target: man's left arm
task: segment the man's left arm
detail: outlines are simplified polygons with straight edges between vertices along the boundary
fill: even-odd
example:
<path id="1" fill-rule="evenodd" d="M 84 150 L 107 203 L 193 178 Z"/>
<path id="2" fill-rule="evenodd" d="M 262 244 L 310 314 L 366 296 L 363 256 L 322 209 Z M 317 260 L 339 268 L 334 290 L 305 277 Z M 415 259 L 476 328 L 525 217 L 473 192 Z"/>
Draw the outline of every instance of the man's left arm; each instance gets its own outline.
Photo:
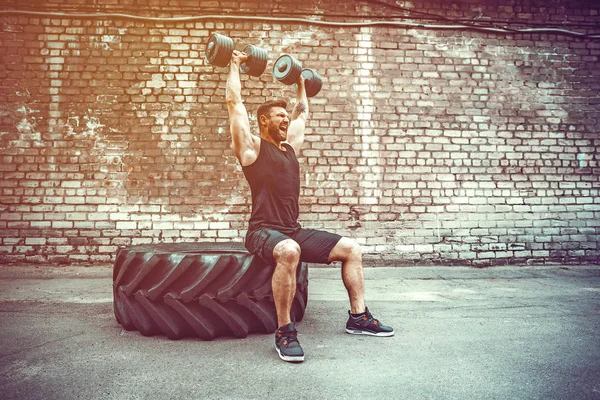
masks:
<path id="1" fill-rule="evenodd" d="M 300 75 L 297 84 L 297 101 L 293 108 L 291 115 L 291 121 L 288 130 L 288 142 L 293 148 L 297 156 L 299 156 L 302 145 L 304 141 L 304 134 L 309 111 L 308 106 L 308 102 L 306 94 L 304 78 Z"/>

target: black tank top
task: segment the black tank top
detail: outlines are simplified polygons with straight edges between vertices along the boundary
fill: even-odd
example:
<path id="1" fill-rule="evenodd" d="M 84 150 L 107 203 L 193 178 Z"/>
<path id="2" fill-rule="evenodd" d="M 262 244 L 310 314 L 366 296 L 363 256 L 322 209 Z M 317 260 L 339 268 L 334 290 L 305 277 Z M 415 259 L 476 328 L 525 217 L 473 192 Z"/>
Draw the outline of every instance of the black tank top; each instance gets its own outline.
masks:
<path id="1" fill-rule="evenodd" d="M 293 149 L 289 144 L 283 142 L 284 152 L 270 142 L 261 139 L 259 154 L 255 162 L 249 166 L 241 167 L 251 188 L 252 202 L 252 209 L 248 231 L 253 231 L 260 228 L 276 228 L 286 234 L 300 227 L 298 222 L 299 210 L 298 202 L 300 189 L 300 175 L 299 164 Z"/>

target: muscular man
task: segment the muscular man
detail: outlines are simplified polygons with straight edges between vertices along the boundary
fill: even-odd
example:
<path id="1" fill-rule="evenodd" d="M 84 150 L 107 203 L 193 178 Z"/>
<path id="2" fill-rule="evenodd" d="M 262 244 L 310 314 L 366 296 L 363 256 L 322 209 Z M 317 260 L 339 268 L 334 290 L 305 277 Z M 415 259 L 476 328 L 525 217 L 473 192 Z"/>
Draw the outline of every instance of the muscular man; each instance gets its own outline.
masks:
<path id="1" fill-rule="evenodd" d="M 308 116 L 308 106 L 303 77 L 298 80 L 297 101 L 290 116 L 286 110 L 286 101 L 268 101 L 258 108 L 257 114 L 260 136 L 256 136 L 251 133 L 248 115 L 241 98 L 240 64 L 248 58 L 243 52 L 233 51 L 227 83 L 226 94 L 234 152 L 241 165 L 251 189 L 252 199 L 252 210 L 245 242 L 247 249 L 275 267 L 272 279 L 272 287 L 278 323 L 275 339 L 277 352 L 282 360 L 294 362 L 304 361 L 304 356 L 290 312 L 296 289 L 296 268 L 300 261 L 312 263 L 330 263 L 334 261 L 342 261 L 342 279 L 349 296 L 350 308 L 346 329 L 346 333 L 379 336 L 393 336 L 393 327 L 383 325 L 373 317 L 365 305 L 364 296 L 364 284 L 361 248 L 355 241 L 329 232 L 302 228 L 298 221 L 299 211 L 300 175 L 297 157 L 303 144 L 305 127 Z"/>

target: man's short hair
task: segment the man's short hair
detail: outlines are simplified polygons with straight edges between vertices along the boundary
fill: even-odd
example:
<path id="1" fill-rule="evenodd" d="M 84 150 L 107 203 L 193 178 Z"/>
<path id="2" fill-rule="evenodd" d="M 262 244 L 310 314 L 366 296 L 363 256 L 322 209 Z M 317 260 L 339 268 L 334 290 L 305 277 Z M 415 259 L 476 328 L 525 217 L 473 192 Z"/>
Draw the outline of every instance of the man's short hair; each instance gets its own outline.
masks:
<path id="1" fill-rule="evenodd" d="M 257 122 L 259 126 L 259 131 L 260 129 L 260 116 L 263 115 L 269 117 L 271 108 L 276 107 L 280 107 L 286 109 L 287 109 L 287 102 L 284 100 L 269 100 L 271 101 L 267 101 L 261 105 L 259 107 L 257 111 Z"/>

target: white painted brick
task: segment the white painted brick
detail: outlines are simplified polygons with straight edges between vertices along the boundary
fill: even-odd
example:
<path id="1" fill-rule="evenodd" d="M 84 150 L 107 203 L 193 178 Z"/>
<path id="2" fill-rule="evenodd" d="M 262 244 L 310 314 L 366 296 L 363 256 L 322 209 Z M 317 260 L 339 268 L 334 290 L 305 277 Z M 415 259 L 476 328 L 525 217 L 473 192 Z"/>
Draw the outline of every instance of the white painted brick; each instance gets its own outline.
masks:
<path id="1" fill-rule="evenodd" d="M 151 214 L 130 214 L 130 220 L 133 221 L 151 221 L 152 219 L 152 218 Z"/>
<path id="2" fill-rule="evenodd" d="M 99 246 L 98 248 L 98 252 L 101 253 L 116 253 L 117 249 L 118 251 L 118 246 Z"/>
<path id="3" fill-rule="evenodd" d="M 69 221 L 52 221 L 52 228 L 59 229 L 69 228 L 73 228 L 73 222 Z"/>
<path id="4" fill-rule="evenodd" d="M 394 245 L 394 250 L 400 252 L 406 252 L 404 253 L 410 252 L 414 252 L 414 245 L 396 245 L 395 247 Z"/>
<path id="5" fill-rule="evenodd" d="M 174 229 L 185 230 L 191 230 L 195 229 L 195 224 L 192 222 L 176 222 L 173 224 L 174 228 Z"/>
<path id="6" fill-rule="evenodd" d="M 229 238 L 233 238 L 237 236 L 238 236 L 238 231 L 234 230 L 219 230 L 218 233 L 218 237 Z"/>
<path id="7" fill-rule="evenodd" d="M 150 244 L 152 243 L 152 239 L 150 238 L 133 238 L 132 241 L 132 245 Z"/>
<path id="8" fill-rule="evenodd" d="M 51 226 L 51 222 L 49 221 L 32 221 L 31 220 L 30 225 L 32 228 L 48 228 Z"/>
<path id="9" fill-rule="evenodd" d="M 152 225 L 152 229 L 161 230 L 167 230 L 174 229 L 174 223 L 172 222 L 154 222 Z"/>
<path id="10" fill-rule="evenodd" d="M 116 225 L 116 229 L 120 230 L 133 229 L 137 229 L 137 223 L 135 222 L 117 222 Z"/>
<path id="11" fill-rule="evenodd" d="M 25 244 L 28 245 L 42 245 L 46 244 L 47 240 L 46 238 L 26 238 L 25 240 Z"/>
<path id="12" fill-rule="evenodd" d="M 97 224 L 92 221 L 75 221 L 74 224 L 74 228 L 77 229 L 92 229 L 97 226 L 95 225 Z"/>
<path id="13" fill-rule="evenodd" d="M 180 233 L 180 234 L 182 238 L 200 238 L 202 235 L 202 231 L 198 230 L 182 230 Z"/>
<path id="14" fill-rule="evenodd" d="M 115 221 L 129 221 L 130 219 L 130 217 L 128 213 L 110 213 L 109 218 L 110 220 Z"/>
<path id="15" fill-rule="evenodd" d="M 209 222 L 209 229 L 213 230 L 218 229 L 228 229 L 230 228 L 230 224 L 227 222 Z"/>

